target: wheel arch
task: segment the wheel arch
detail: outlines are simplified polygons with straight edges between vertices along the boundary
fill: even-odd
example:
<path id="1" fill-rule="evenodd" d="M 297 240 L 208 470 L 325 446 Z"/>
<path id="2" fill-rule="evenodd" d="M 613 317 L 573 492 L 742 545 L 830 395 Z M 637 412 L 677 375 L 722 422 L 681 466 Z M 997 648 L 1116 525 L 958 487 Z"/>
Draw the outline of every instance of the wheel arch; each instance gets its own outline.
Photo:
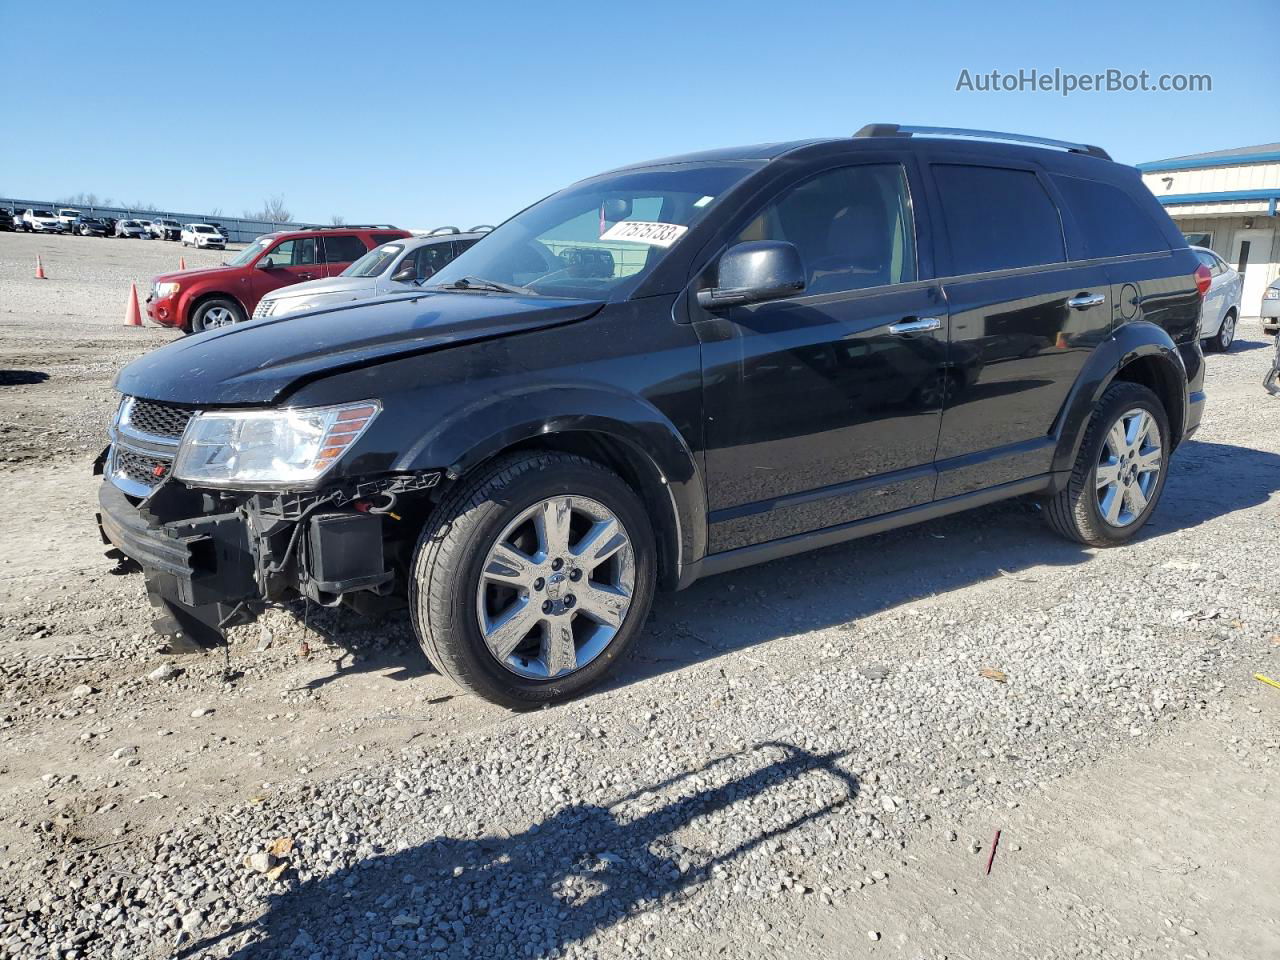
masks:
<path id="1" fill-rule="evenodd" d="M 678 430 L 653 406 L 637 396 L 604 389 L 582 389 L 559 387 L 493 400 L 431 430 L 400 459 L 397 470 L 445 469 L 447 486 L 475 472 L 499 456 L 523 450 L 548 450 L 577 454 L 602 463 L 619 474 L 640 497 L 652 520 L 658 551 L 659 587 L 672 590 L 688 585 L 687 571 L 705 551 L 706 527 L 705 492 L 697 460 Z"/>
<path id="2" fill-rule="evenodd" d="M 1172 446 L 1175 450 L 1183 438 L 1187 414 L 1187 371 L 1178 348 L 1165 330 L 1153 323 L 1143 321 L 1127 324 L 1117 329 L 1113 337 L 1094 351 L 1080 375 L 1059 416 L 1057 427 L 1058 444 L 1053 463 L 1054 473 L 1070 472 L 1079 452 L 1090 417 L 1101 397 L 1112 384 L 1118 381 L 1138 383 L 1152 390 L 1162 402 L 1169 420 Z"/>

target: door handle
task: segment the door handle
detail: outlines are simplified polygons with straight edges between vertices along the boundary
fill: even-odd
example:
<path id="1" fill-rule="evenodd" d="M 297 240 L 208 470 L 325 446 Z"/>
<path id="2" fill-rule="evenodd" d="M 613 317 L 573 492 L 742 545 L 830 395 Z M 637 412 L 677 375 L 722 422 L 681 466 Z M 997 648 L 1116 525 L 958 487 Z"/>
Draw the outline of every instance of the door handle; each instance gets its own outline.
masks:
<path id="1" fill-rule="evenodd" d="M 304 280 L 309 280 L 314 279 L 314 275 L 311 273 L 302 273 L 298 276 Z"/>
<path id="2" fill-rule="evenodd" d="M 1096 306 L 1102 305 L 1106 299 L 1105 295 L 1084 293 L 1068 299 L 1067 304 L 1071 307 L 1078 310 L 1084 310 Z"/>
<path id="3" fill-rule="evenodd" d="M 888 329 L 890 334 L 907 334 L 920 333 L 939 330 L 942 324 L 940 318 L 934 317 L 924 317 L 926 318 L 907 319 L 890 325 Z"/>

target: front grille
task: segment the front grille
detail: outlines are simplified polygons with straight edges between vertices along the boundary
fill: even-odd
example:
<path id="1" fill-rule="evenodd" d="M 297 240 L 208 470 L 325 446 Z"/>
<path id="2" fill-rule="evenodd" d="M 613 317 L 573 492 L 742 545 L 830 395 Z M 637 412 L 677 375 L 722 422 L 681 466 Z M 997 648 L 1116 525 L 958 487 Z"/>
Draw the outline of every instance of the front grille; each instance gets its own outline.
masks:
<path id="1" fill-rule="evenodd" d="M 125 448 L 117 447 L 114 452 L 114 472 L 127 478 L 134 483 L 147 487 L 155 487 L 166 475 L 171 465 L 170 459 L 145 455 Z"/>
<path id="2" fill-rule="evenodd" d="M 191 410 L 146 400 L 134 399 L 130 403 L 127 413 L 129 425 L 138 431 L 158 437 L 177 439 L 181 437 L 188 423 L 196 412 Z"/>

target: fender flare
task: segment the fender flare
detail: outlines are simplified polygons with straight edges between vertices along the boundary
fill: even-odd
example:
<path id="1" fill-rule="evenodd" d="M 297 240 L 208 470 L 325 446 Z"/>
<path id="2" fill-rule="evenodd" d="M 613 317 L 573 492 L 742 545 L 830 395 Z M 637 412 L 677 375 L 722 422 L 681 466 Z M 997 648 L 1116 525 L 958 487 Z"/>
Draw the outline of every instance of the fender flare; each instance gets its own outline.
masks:
<path id="1" fill-rule="evenodd" d="M 1087 425 L 1099 400 L 1125 368 L 1137 361 L 1155 362 L 1151 368 L 1163 379 L 1157 390 L 1166 405 L 1175 449 L 1180 442 L 1187 414 L 1187 370 L 1177 346 L 1164 328 L 1148 321 L 1134 321 L 1117 328 L 1111 338 L 1098 346 L 1089 357 L 1061 410 L 1054 432 L 1058 439 L 1052 467 L 1055 473 L 1070 472 L 1078 455 Z"/>
<path id="2" fill-rule="evenodd" d="M 414 471 L 445 468 L 448 479 L 455 480 L 509 449 L 532 442 L 555 447 L 557 437 L 585 435 L 603 443 L 622 456 L 653 519 L 655 536 L 667 561 L 663 586 L 670 588 L 687 585 L 684 574 L 705 553 L 707 522 L 705 490 L 699 461 L 676 426 L 645 398 L 605 384 L 557 384 L 487 396 L 457 411 L 448 420 L 432 426 L 396 461 L 395 470 Z"/>

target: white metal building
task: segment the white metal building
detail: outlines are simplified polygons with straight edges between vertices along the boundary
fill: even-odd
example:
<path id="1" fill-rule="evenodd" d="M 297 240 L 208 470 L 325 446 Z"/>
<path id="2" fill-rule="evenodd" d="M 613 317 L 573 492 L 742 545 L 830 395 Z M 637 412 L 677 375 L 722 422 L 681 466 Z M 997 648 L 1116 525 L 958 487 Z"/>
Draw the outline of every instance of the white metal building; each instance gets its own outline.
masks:
<path id="1" fill-rule="evenodd" d="M 1280 220 L 1277 209 L 1280 204 L 1280 142 L 1160 160 L 1137 165 L 1145 182 L 1192 244 L 1210 247 L 1244 275 L 1242 315 L 1258 316 L 1264 288 L 1280 274 Z"/>

